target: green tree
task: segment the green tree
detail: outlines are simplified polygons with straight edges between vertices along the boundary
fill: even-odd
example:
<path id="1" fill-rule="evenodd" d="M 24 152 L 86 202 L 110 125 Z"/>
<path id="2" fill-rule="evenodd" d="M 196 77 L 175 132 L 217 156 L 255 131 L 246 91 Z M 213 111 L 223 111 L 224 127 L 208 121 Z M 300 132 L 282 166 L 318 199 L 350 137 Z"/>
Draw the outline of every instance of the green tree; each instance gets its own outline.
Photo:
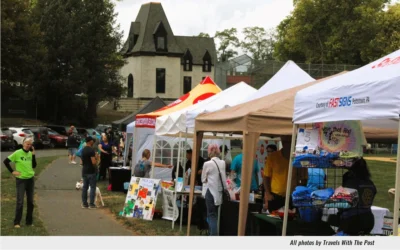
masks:
<path id="1" fill-rule="evenodd" d="M 3 0 L 1 4 L 1 35 L 2 39 L 1 44 L 1 74 L 2 100 L 6 101 L 8 96 L 17 95 L 21 97 L 21 90 L 33 85 L 33 82 L 36 77 L 34 73 L 40 66 L 40 59 L 45 55 L 46 51 L 42 43 L 42 38 L 38 24 L 31 21 L 32 14 L 30 2 L 26 0 Z M 19 85 L 19 89 L 14 86 Z"/>
<path id="2" fill-rule="evenodd" d="M 114 11 L 114 5 L 111 0 L 38 0 L 35 10 L 35 17 L 44 35 L 44 42 L 49 54 L 45 59 L 46 67 L 41 84 L 37 85 L 36 91 L 46 94 L 45 106 L 48 115 L 56 121 L 64 119 L 79 120 L 91 126 L 96 115 L 97 105 L 101 100 L 120 97 L 122 90 L 121 78 L 118 70 L 123 66 L 124 61 L 117 51 L 121 44 L 121 35 L 116 28 L 116 15 Z M 84 102 L 83 108 L 78 110 L 71 108 L 76 103 L 80 103 L 81 108 Z M 84 93 L 87 99 L 83 101 L 76 94 Z"/>
<path id="3" fill-rule="evenodd" d="M 234 49 L 239 47 L 240 45 L 239 39 L 237 37 L 237 30 L 236 28 L 232 28 L 230 29 L 226 29 L 222 31 L 217 31 L 214 37 L 218 40 L 219 46 L 217 50 L 218 56 L 220 61 L 223 62 L 227 61 L 238 54 Z"/>
<path id="4" fill-rule="evenodd" d="M 252 55 L 254 60 L 259 61 L 272 60 L 273 58 L 274 42 L 275 44 L 274 34 L 274 30 L 270 30 L 268 31 L 261 27 L 247 27 L 243 29 L 243 33 L 245 36 L 244 41 L 241 42 L 241 47 L 247 54 L 249 51 Z"/>
<path id="5" fill-rule="evenodd" d="M 208 33 L 204 33 L 202 32 L 197 35 L 199 37 L 203 37 L 210 38 L 210 35 Z"/>
<path id="6" fill-rule="evenodd" d="M 382 57 L 400 48 L 400 3 L 399 3 L 389 6 L 388 10 L 384 12 L 380 13 L 378 20 L 379 30 L 376 35 L 374 39 L 370 41 L 369 46 L 362 51 L 362 56 L 367 60 L 372 61 Z"/>
<path id="7" fill-rule="evenodd" d="M 279 60 L 298 59 L 305 59 L 305 61 L 312 63 L 331 63 L 364 64 L 369 61 L 367 56 L 362 54 L 362 51 L 369 46 L 370 41 L 374 39 L 380 28 L 376 20 L 383 11 L 384 6 L 389 0 L 355 0 L 351 1 L 343 0 L 303 0 L 296 2 L 295 8 L 292 14 L 280 23 L 277 29 L 278 33 L 277 42 L 275 49 L 275 55 Z"/>

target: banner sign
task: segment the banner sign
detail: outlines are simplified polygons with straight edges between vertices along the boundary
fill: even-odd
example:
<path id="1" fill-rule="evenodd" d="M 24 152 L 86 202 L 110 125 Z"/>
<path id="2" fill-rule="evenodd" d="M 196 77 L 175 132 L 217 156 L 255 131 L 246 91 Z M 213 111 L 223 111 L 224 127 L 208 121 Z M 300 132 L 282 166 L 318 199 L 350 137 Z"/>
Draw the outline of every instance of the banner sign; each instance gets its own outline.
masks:
<path id="1" fill-rule="evenodd" d="M 152 116 L 139 116 L 141 117 L 136 117 L 135 123 L 135 127 L 150 128 L 155 128 L 156 122 L 156 117 Z"/>
<path id="2" fill-rule="evenodd" d="M 121 216 L 138 218 L 146 220 L 152 220 L 157 200 L 157 196 L 160 185 L 160 180 L 156 179 L 151 179 L 135 177 L 132 177 L 130 183 L 124 207 L 122 212 L 119 212 Z"/>
<path id="3" fill-rule="evenodd" d="M 296 143 L 296 151 L 302 151 L 306 146 L 308 150 L 316 150 L 319 144 L 319 130 L 317 129 L 306 129 L 300 128 L 298 131 Z"/>
<path id="4" fill-rule="evenodd" d="M 338 121 L 336 122 L 329 122 L 319 123 L 315 124 L 315 128 L 318 128 L 319 134 L 319 146 L 323 149 L 329 152 L 335 152 L 348 151 L 362 154 L 362 146 L 366 144 L 366 140 L 362 128 L 360 121 Z"/>
<path id="5" fill-rule="evenodd" d="M 163 188 L 162 187 L 163 197 L 163 219 L 176 221 L 179 216 L 179 211 L 175 201 L 174 192 L 174 191 Z"/>

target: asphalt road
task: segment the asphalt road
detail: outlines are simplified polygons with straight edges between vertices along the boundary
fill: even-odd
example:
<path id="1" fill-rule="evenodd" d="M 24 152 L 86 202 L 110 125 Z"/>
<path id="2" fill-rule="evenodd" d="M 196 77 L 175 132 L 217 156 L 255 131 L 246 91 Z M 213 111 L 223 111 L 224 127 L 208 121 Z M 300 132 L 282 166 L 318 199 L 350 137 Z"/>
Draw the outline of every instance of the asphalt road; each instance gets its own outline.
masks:
<path id="1" fill-rule="evenodd" d="M 36 156 L 37 158 L 41 157 L 56 156 L 67 156 L 68 154 L 67 149 L 37 149 L 36 152 Z M 13 151 L 1 151 L 1 165 L 4 165 L 3 162 L 9 155 L 13 153 Z"/>

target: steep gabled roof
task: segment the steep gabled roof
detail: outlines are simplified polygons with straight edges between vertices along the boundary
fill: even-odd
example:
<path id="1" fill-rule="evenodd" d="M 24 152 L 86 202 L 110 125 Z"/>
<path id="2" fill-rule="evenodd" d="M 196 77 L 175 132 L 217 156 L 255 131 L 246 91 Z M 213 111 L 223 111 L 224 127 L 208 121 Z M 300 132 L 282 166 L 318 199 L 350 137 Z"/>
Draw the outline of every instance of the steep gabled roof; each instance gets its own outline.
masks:
<path id="1" fill-rule="evenodd" d="M 154 41 L 153 33 L 161 21 L 167 33 L 167 42 L 168 53 L 183 53 L 177 44 L 174 35 L 164 11 L 162 7 L 161 3 L 152 3 L 143 4 L 140 9 L 137 17 L 135 22 L 140 23 L 140 29 L 139 38 L 137 42 L 132 51 L 133 53 L 138 52 L 156 52 Z"/>
<path id="2" fill-rule="evenodd" d="M 200 37 L 186 36 L 176 36 L 176 40 L 178 44 L 182 50 L 183 51 L 189 50 L 193 57 L 193 64 L 202 65 L 203 63 L 203 58 L 206 52 L 207 51 L 208 51 L 211 57 L 211 62 L 213 66 L 215 64 L 216 60 L 213 55 L 216 55 L 216 50 L 214 40 L 213 38 Z"/>

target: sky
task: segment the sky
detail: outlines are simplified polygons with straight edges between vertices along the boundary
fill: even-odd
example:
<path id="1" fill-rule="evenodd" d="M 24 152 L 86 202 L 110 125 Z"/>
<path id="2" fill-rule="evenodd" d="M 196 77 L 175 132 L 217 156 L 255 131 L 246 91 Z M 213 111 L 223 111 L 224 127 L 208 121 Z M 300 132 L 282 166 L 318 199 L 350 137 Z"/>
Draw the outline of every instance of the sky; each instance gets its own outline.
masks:
<path id="1" fill-rule="evenodd" d="M 268 29 L 276 27 L 284 18 L 290 14 L 293 9 L 293 0 L 202 0 L 159 0 L 161 3 L 168 19 L 174 35 L 189 36 L 198 35 L 201 31 L 214 36 L 215 32 L 234 27 L 238 29 L 238 38 L 242 40 L 241 32 L 245 27 L 258 26 Z M 117 21 L 120 26 L 120 31 L 123 31 L 124 35 L 123 41 L 125 41 L 129 31 L 130 23 L 135 20 L 141 5 L 150 2 L 149 0 L 118 0 L 116 4 L 115 10 L 118 14 Z"/>

